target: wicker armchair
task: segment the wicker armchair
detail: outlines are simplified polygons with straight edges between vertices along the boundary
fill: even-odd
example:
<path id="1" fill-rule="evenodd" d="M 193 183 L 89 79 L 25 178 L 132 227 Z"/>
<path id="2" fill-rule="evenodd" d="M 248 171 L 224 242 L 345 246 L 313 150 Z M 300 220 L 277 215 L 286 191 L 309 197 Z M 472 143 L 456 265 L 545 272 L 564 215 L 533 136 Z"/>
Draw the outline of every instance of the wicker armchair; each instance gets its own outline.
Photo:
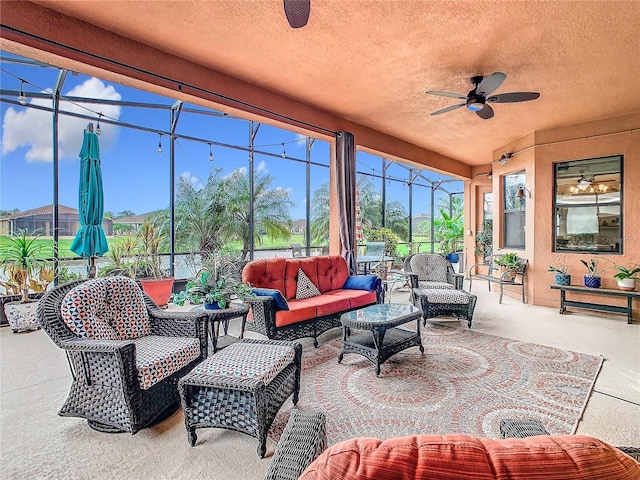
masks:
<path id="1" fill-rule="evenodd" d="M 207 356 L 206 314 L 193 312 L 169 312 L 161 310 L 151 299 L 144 294 L 134 281 L 125 277 L 110 277 L 72 282 L 55 288 L 43 296 L 37 308 L 38 321 L 54 343 L 66 351 L 72 376 L 72 384 L 67 398 L 58 415 L 85 418 L 93 429 L 104 432 L 129 432 L 133 434 L 173 413 L 181 405 L 176 382 Z"/>
<path id="2" fill-rule="evenodd" d="M 455 273 L 452 264 L 442 254 L 414 254 L 407 257 L 404 262 L 403 268 L 408 277 L 412 291 L 410 300 L 413 304 L 417 306 L 417 300 L 413 292 L 414 288 L 425 289 L 452 289 L 461 290 L 463 287 L 464 274 Z"/>

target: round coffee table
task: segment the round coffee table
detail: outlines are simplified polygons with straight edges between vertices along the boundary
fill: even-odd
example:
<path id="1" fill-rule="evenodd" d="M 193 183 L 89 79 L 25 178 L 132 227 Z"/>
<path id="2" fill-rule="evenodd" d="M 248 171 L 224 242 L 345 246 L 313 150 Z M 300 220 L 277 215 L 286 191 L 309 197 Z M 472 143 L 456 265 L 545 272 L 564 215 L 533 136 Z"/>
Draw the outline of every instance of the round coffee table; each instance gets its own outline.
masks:
<path id="1" fill-rule="evenodd" d="M 395 354 L 406 349 L 417 345 L 424 354 L 424 348 L 421 342 L 420 327 L 420 320 L 423 314 L 422 310 L 411 305 L 403 304 L 378 304 L 345 313 L 341 317 L 343 332 L 343 346 L 338 358 L 338 363 L 341 363 L 345 353 L 357 353 L 367 358 L 376 365 L 376 375 L 380 376 L 381 364 Z M 395 327 L 416 320 L 416 332 Z M 368 330 L 368 332 L 352 335 L 350 330 Z"/>

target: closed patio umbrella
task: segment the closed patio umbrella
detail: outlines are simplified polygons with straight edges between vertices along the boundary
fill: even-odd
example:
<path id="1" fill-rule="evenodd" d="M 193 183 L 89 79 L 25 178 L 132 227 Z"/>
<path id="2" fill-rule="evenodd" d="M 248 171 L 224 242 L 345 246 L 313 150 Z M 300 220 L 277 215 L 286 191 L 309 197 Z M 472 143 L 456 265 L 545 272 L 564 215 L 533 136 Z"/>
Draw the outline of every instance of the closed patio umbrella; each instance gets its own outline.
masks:
<path id="1" fill-rule="evenodd" d="M 84 258 L 89 258 L 89 278 L 95 277 L 95 256 L 101 256 L 108 251 L 108 245 L 102 225 L 104 211 L 103 196 L 103 188 L 100 161 L 100 155 L 98 137 L 93 131 L 93 125 L 89 124 L 84 133 L 84 139 L 80 154 L 81 161 L 79 189 L 79 216 L 81 227 L 75 237 L 71 247 L 72 251 Z"/>

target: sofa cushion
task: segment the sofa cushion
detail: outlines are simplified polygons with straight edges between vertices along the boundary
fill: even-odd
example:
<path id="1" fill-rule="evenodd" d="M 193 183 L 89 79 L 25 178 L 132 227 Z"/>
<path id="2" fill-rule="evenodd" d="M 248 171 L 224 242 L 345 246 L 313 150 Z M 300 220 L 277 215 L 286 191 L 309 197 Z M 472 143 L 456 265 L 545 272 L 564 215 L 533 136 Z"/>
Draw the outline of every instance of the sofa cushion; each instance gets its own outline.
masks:
<path id="1" fill-rule="evenodd" d="M 280 327 L 308 320 L 316 317 L 316 306 L 313 304 L 308 304 L 301 300 L 295 300 L 295 299 L 288 302 L 290 307 L 288 311 L 281 310 L 275 312 L 275 323 L 277 327 Z"/>
<path id="2" fill-rule="evenodd" d="M 349 276 L 349 270 L 346 262 L 344 258 L 338 255 L 333 255 L 329 256 L 320 256 L 316 257 L 317 275 L 318 281 L 317 286 L 321 293 L 342 288 L 346 280 Z"/>
<path id="3" fill-rule="evenodd" d="M 352 309 L 376 303 L 377 299 L 375 291 L 356 290 L 346 289 L 341 289 L 323 294 L 323 296 L 328 295 L 332 296 L 335 298 L 345 298 L 349 300 L 349 308 Z"/>
<path id="4" fill-rule="evenodd" d="M 278 290 L 285 295 L 287 299 L 293 298 L 293 295 L 289 296 L 285 294 L 285 258 L 271 258 L 269 259 L 260 259 L 249 262 L 242 270 L 242 281 L 247 282 L 252 286 L 262 288 L 266 288 Z"/>
<path id="5" fill-rule="evenodd" d="M 299 269 L 298 274 L 297 281 L 297 285 L 295 297 L 297 300 L 310 298 L 316 296 L 320 295 L 320 292 L 316 286 L 309 278 L 302 269 Z"/>
<path id="6" fill-rule="evenodd" d="M 350 303 L 349 298 L 343 298 L 331 295 L 330 292 L 317 296 L 299 301 L 307 305 L 312 305 L 316 307 L 315 317 L 324 316 L 351 309 L 350 308 Z"/>
<path id="7" fill-rule="evenodd" d="M 138 381 L 142 389 L 148 389 L 165 378 L 170 376 L 200 356 L 200 339 L 188 337 L 174 337 L 149 335 L 133 340 L 136 347 L 136 362 Z"/>
<path id="8" fill-rule="evenodd" d="M 377 275 L 368 275 L 354 276 L 356 275 L 348 277 L 342 288 L 346 289 L 365 290 L 370 291 L 374 290 L 376 285 L 377 279 Z"/>
<path id="9" fill-rule="evenodd" d="M 279 290 L 263 288 L 252 288 L 253 293 L 258 296 L 270 296 L 274 299 L 275 305 L 277 310 L 289 310 L 289 306 L 287 301 Z"/>
<path id="10" fill-rule="evenodd" d="M 539 436 L 517 439 L 494 440 L 453 434 L 449 435 L 418 435 L 398 437 L 383 441 L 373 438 L 357 438 L 335 444 L 323 452 L 300 476 L 300 480 L 340 479 L 345 480 L 427 480 L 490 479 L 565 480 L 629 480 L 640 478 L 640 464 L 613 447 L 594 438 L 578 435 L 554 436 Z"/>

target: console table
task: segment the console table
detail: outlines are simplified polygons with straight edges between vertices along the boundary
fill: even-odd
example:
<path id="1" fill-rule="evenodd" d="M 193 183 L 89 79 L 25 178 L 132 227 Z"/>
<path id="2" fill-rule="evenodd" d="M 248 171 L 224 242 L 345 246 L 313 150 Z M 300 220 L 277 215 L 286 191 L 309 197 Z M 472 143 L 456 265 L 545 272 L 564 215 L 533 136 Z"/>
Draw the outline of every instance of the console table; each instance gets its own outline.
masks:
<path id="1" fill-rule="evenodd" d="M 627 323 L 631 325 L 633 320 L 632 313 L 632 302 L 634 298 L 640 298 L 640 292 L 634 291 L 627 291 L 615 289 L 597 288 L 590 288 L 582 286 L 570 285 L 569 286 L 552 284 L 550 289 L 560 290 L 560 315 L 565 312 L 567 306 L 608 312 L 627 315 Z M 570 300 L 566 300 L 566 292 L 573 292 L 607 296 L 622 297 L 627 297 L 627 307 L 605 304 L 600 304 Z"/>

